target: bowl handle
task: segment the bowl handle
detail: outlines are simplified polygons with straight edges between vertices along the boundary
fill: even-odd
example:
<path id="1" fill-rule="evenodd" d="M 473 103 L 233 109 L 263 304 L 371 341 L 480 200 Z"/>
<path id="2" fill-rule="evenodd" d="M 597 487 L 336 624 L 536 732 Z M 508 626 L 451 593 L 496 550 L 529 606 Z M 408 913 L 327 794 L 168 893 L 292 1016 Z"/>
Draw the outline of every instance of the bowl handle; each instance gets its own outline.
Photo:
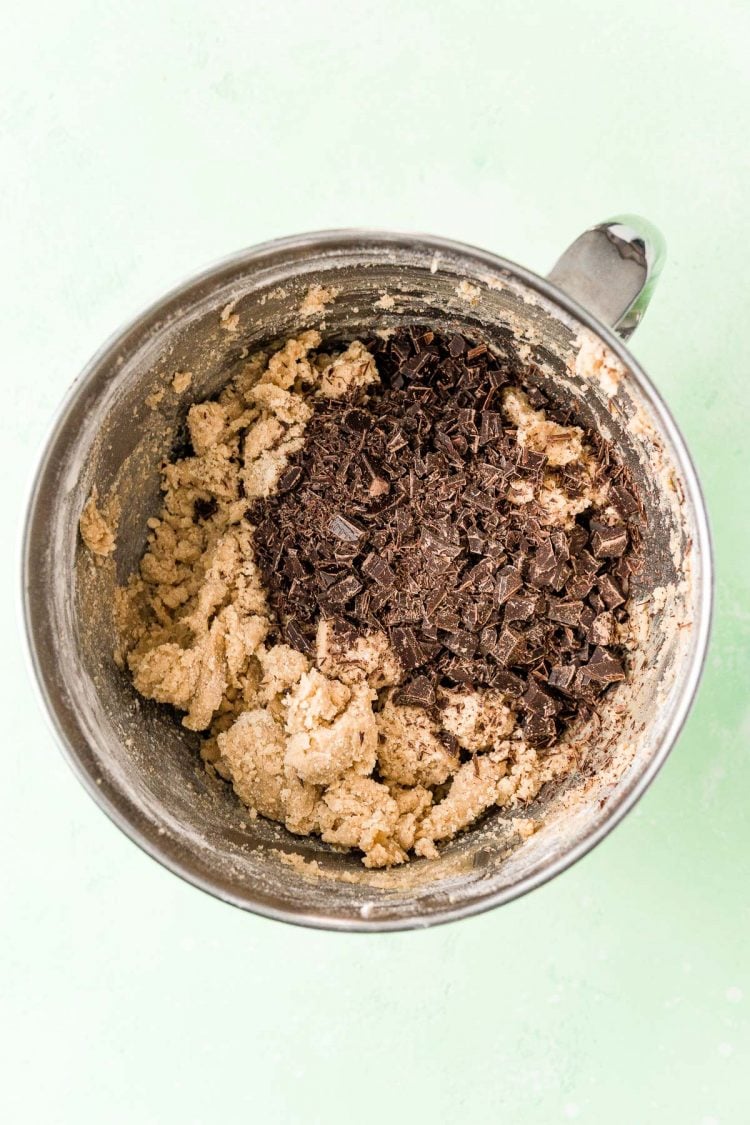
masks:
<path id="1" fill-rule="evenodd" d="M 652 296 L 666 257 L 666 245 L 660 231 L 644 218 L 634 215 L 621 215 L 591 227 L 578 237 L 562 255 L 548 274 L 548 279 L 577 301 L 626 340 L 630 337 L 640 321 Z"/>

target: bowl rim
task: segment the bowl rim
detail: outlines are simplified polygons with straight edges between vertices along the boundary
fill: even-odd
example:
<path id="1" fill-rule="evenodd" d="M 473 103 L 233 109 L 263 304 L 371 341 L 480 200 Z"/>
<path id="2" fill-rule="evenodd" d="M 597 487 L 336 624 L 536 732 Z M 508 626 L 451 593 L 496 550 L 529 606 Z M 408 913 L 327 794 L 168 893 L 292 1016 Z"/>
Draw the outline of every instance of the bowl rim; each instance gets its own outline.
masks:
<path id="1" fill-rule="evenodd" d="M 671 752 L 692 707 L 705 666 L 713 619 L 714 587 L 713 544 L 704 495 L 692 457 L 671 411 L 643 368 L 615 332 L 549 280 L 508 259 L 471 244 L 427 234 L 374 229 L 342 228 L 302 233 L 266 241 L 224 257 L 188 277 L 137 313 L 111 334 L 87 362 L 62 399 L 45 434 L 28 487 L 20 542 L 21 630 L 26 663 L 49 726 L 67 762 L 94 801 L 131 841 L 171 872 L 206 893 L 236 907 L 267 918 L 309 928 L 350 932 L 390 932 L 426 928 L 473 916 L 520 898 L 571 867 L 605 838 L 619 824 L 649 787 Z M 118 793 L 124 800 L 116 801 L 108 786 L 90 772 L 67 733 L 50 690 L 50 678 L 41 661 L 36 641 L 34 615 L 29 582 L 31 541 L 37 507 L 51 467 L 51 456 L 69 415 L 98 371 L 120 351 L 126 338 L 159 318 L 199 286 L 219 281 L 222 275 L 252 267 L 269 253 L 325 251 L 337 244 L 353 248 L 376 245 L 405 248 L 415 245 L 472 261 L 475 265 L 517 280 L 598 336 L 623 361 L 672 445 L 686 488 L 686 498 L 693 509 L 696 533 L 695 554 L 702 561 L 695 599 L 698 607 L 690 659 L 672 715 L 653 756 L 637 778 L 611 803 L 604 819 L 563 854 L 513 884 L 457 904 L 396 919 L 360 916 L 342 917 L 273 906 L 253 900 L 250 893 L 234 891 L 192 869 L 179 855 L 168 850 L 154 823 L 146 819 L 125 792 Z"/>

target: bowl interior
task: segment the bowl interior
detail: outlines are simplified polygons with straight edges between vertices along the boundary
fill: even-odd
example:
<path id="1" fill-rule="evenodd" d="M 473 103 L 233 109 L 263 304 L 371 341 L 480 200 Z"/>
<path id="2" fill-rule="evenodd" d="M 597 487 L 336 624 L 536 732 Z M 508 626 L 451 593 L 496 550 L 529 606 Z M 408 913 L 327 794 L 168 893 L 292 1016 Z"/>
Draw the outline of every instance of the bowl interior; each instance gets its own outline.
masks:
<path id="1" fill-rule="evenodd" d="M 397 928 L 455 917 L 514 896 L 579 855 L 634 798 L 660 763 L 680 723 L 704 642 L 706 544 L 695 501 L 695 484 L 678 437 L 626 353 L 610 336 L 603 346 L 583 317 L 555 302 L 543 283 L 489 255 L 435 240 L 336 234 L 280 243 L 248 253 L 185 286 L 145 314 L 98 355 L 72 392 L 46 453 L 32 501 L 26 547 L 27 614 L 33 655 L 47 703 L 82 778 L 117 822 L 152 854 L 195 883 L 239 905 L 289 920 L 340 927 Z M 186 411 L 193 401 L 215 394 L 253 349 L 272 347 L 305 326 L 320 327 L 326 337 L 347 338 L 416 321 L 472 331 L 492 342 L 512 334 L 536 369 L 536 378 L 557 401 L 574 402 L 581 417 L 611 438 L 641 487 L 646 506 L 645 568 L 633 591 L 640 641 L 629 681 L 610 694 L 607 718 L 596 730 L 578 731 L 580 769 L 565 784 L 540 794 L 530 811 L 543 825 L 533 837 L 521 843 L 510 824 L 513 814 L 498 810 L 444 849 L 440 859 L 380 872 L 366 872 L 357 859 L 259 818 L 251 821 L 229 787 L 205 774 L 194 738 L 179 725 L 170 709 L 142 700 L 113 661 L 113 588 L 135 569 L 145 542 L 145 520 L 159 509 L 159 463 L 184 439 Z M 94 484 L 104 498 L 116 491 L 121 511 L 115 562 L 96 566 L 77 538 L 78 517 Z M 318 318 L 301 321 L 300 304 L 314 283 L 336 291 Z M 175 371 L 190 370 L 193 384 L 181 395 L 170 387 Z M 146 399 L 163 390 L 156 408 Z"/>

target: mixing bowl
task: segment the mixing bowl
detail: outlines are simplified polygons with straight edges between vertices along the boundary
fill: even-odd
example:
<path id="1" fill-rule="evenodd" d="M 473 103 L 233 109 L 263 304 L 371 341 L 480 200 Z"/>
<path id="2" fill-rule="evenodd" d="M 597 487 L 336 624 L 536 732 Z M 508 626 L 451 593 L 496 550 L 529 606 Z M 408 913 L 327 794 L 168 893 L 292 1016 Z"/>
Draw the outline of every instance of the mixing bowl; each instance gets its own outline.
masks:
<path id="1" fill-rule="evenodd" d="M 676 424 L 644 371 L 623 344 L 646 307 L 664 255 L 660 236 L 644 220 L 626 216 L 593 227 L 576 240 L 545 279 L 493 254 L 436 237 L 360 231 L 336 231 L 286 238 L 240 253 L 188 281 L 156 303 L 107 343 L 80 375 L 59 412 L 33 485 L 24 542 L 23 595 L 29 650 L 42 697 L 68 759 L 95 800 L 131 839 L 172 871 L 225 901 L 279 920 L 346 930 L 391 930 L 445 922 L 505 903 L 559 873 L 604 837 L 648 787 L 678 735 L 696 689 L 707 644 L 711 605 L 711 559 L 706 515 L 697 478 Z M 628 681 L 610 693 L 604 720 L 578 732 L 579 768 L 561 785 L 546 787 L 527 811 L 540 827 L 529 839 L 520 840 L 510 812 L 498 810 L 442 850 L 441 857 L 379 872 L 366 872 L 357 858 L 260 818 L 251 820 L 228 785 L 205 773 L 195 737 L 183 729 L 170 709 L 137 697 L 128 676 L 114 662 L 113 592 L 137 566 L 145 544 L 146 519 L 159 509 L 159 464 L 184 441 L 186 414 L 191 402 L 215 394 L 254 349 L 270 347 L 322 319 L 323 334 L 340 339 L 417 322 L 474 332 L 490 340 L 513 336 L 539 383 L 556 402 L 573 404 L 580 417 L 611 440 L 640 487 L 645 505 L 644 568 L 633 585 L 633 615 L 639 638 Z M 78 517 L 94 485 L 102 498 L 116 497 L 120 510 L 116 553 L 105 565 L 97 565 L 78 539 Z M 299 309 L 313 284 L 332 290 L 336 298 L 305 319 Z M 191 371 L 193 384 L 180 395 L 170 386 L 175 371 Z"/>

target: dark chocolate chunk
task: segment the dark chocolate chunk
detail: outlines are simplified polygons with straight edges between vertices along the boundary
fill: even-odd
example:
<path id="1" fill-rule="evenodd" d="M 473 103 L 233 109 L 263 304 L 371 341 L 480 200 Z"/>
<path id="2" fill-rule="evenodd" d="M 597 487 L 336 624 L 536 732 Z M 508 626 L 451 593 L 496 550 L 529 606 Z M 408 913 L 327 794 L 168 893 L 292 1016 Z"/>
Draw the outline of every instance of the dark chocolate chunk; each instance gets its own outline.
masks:
<path id="1" fill-rule="evenodd" d="M 396 583 L 396 577 L 394 572 L 387 562 L 381 557 L 371 552 L 364 560 L 361 565 L 361 571 L 364 576 L 387 588 L 393 587 Z"/>
<path id="2" fill-rule="evenodd" d="M 554 718 L 541 715 L 537 713 L 532 712 L 527 715 L 524 726 L 525 735 L 529 743 L 533 746 L 543 747 L 552 743 L 557 735 L 557 730 Z"/>
<path id="3" fill-rule="evenodd" d="M 295 579 L 300 580 L 308 577 L 308 573 L 303 563 L 302 563 L 296 550 L 290 549 L 287 553 L 285 558 L 284 565 L 285 571 L 291 579 Z"/>
<path id="4" fill-rule="evenodd" d="M 443 637 L 442 642 L 445 648 L 456 655 L 461 656 L 470 657 L 474 655 L 477 647 L 477 640 L 476 636 L 467 630 L 459 630 Z"/>
<path id="5" fill-rule="evenodd" d="M 400 705 L 408 705 L 426 708 L 432 706 L 435 702 L 435 688 L 434 681 L 426 675 L 422 674 L 408 681 L 400 687 L 394 697 L 394 702 Z"/>
<path id="6" fill-rule="evenodd" d="M 591 545 L 593 555 L 598 559 L 619 557 L 623 555 L 628 545 L 628 535 L 627 528 L 623 525 L 608 525 L 596 520 L 591 520 Z"/>
<path id="7" fill-rule="evenodd" d="M 424 651 L 418 641 L 413 629 L 408 626 L 393 626 L 389 632 L 390 642 L 397 657 L 406 671 L 418 666 L 424 662 L 425 656 Z"/>
<path id="8" fill-rule="evenodd" d="M 501 606 L 514 594 L 520 589 L 523 584 L 521 576 L 517 569 L 512 566 L 506 566 L 497 573 L 495 589 L 495 598 L 497 605 Z"/>
<path id="9" fill-rule="evenodd" d="M 479 444 L 483 446 L 501 437 L 503 428 L 503 419 L 502 414 L 489 410 L 483 410 L 480 415 Z"/>
<path id="10" fill-rule="evenodd" d="M 573 600 L 585 598 L 593 588 L 596 576 L 583 573 L 569 578 L 565 585 L 565 591 L 568 597 Z"/>
<path id="11" fill-rule="evenodd" d="M 493 627 L 487 627 L 482 630 L 480 637 L 479 649 L 481 653 L 485 655 L 492 654 L 496 648 L 498 637 L 497 629 Z"/>
<path id="12" fill-rule="evenodd" d="M 585 678 L 604 684 L 625 680 L 625 672 L 621 661 L 604 647 L 596 647 L 585 667 L 581 671 L 585 673 Z"/>
<path id="13" fill-rule="evenodd" d="M 548 679 L 548 685 L 564 693 L 568 692 L 575 678 L 577 669 L 575 665 L 560 665 L 552 666 Z"/>
<path id="14" fill-rule="evenodd" d="M 606 607 L 604 602 L 597 590 L 592 590 L 587 599 L 587 603 L 594 611 L 597 615 L 602 613 L 605 611 Z"/>
<path id="15" fill-rule="evenodd" d="M 641 506 L 633 493 L 622 484 L 615 484 L 610 486 L 608 494 L 608 499 L 613 506 L 626 518 L 630 518 L 639 514 L 641 510 Z"/>
<path id="16" fill-rule="evenodd" d="M 525 686 L 525 682 L 521 677 L 502 668 L 493 669 L 491 681 L 492 686 L 512 697 L 517 697 L 521 695 Z"/>
<path id="17" fill-rule="evenodd" d="M 550 620 L 566 625 L 575 626 L 579 623 L 582 611 L 584 607 L 582 602 L 578 600 L 566 600 L 549 597 L 549 603 L 548 616 Z"/>
<path id="18" fill-rule="evenodd" d="M 463 620 L 468 630 L 475 633 L 483 627 L 493 614 L 494 610 L 494 604 L 491 600 L 484 598 L 480 598 L 467 604 L 463 611 Z"/>
<path id="19" fill-rule="evenodd" d="M 522 705 L 528 711 L 546 718 L 552 717 L 557 714 L 560 709 L 560 704 L 555 698 L 538 686 L 534 680 L 530 680 L 527 689 L 521 698 Z"/>
<path id="20" fill-rule="evenodd" d="M 575 524 L 570 532 L 568 536 L 568 548 L 571 555 L 576 555 L 587 545 L 589 537 L 585 528 L 579 524 Z"/>
<path id="21" fill-rule="evenodd" d="M 286 622 L 284 626 L 284 634 L 289 644 L 296 649 L 304 653 L 309 653 L 312 649 L 312 644 L 310 639 L 294 620 Z"/>
<path id="22" fill-rule="evenodd" d="M 554 579 L 558 564 L 551 542 L 547 539 L 537 550 L 529 566 L 529 573 L 528 577 L 530 584 L 537 588 L 541 588 L 548 584 Z"/>
<path id="23" fill-rule="evenodd" d="M 573 557 L 572 564 L 573 570 L 577 577 L 584 575 L 590 576 L 595 575 L 602 565 L 588 550 L 582 549 Z"/>
<path id="24" fill-rule="evenodd" d="M 554 550 L 555 555 L 558 562 L 566 562 L 570 557 L 571 551 L 567 534 L 563 530 L 555 529 L 550 534 L 550 541 Z"/>
<path id="25" fill-rule="evenodd" d="M 476 678 L 474 664 L 471 660 L 454 656 L 445 662 L 443 669 L 443 674 L 452 681 L 458 683 L 465 683 L 469 684 L 474 683 Z"/>
<path id="26" fill-rule="evenodd" d="M 524 636 L 509 626 L 504 626 L 499 635 L 494 649 L 491 654 L 495 657 L 502 666 L 507 667 L 517 662 L 525 646 Z"/>
<path id="27" fill-rule="evenodd" d="M 624 596 L 615 582 L 607 573 L 599 576 L 596 582 L 597 588 L 602 599 L 607 608 L 612 609 L 623 604 L 625 600 Z"/>
<path id="28" fill-rule="evenodd" d="M 363 589 L 362 583 L 354 576 L 352 575 L 345 578 L 328 589 L 327 596 L 328 601 L 338 604 L 342 604 L 351 599 Z"/>
<path id="29" fill-rule="evenodd" d="M 612 612 L 606 611 L 599 614 L 590 625 L 587 631 L 587 638 L 592 644 L 605 646 L 610 645 L 614 642 L 616 625 Z"/>
<path id="30" fill-rule="evenodd" d="M 534 595 L 517 595 L 509 597 L 505 603 L 504 616 L 505 622 L 520 621 L 527 621 L 533 616 L 539 602 L 539 597 Z"/>
<path id="31" fill-rule="evenodd" d="M 364 534 L 363 530 L 354 523 L 337 513 L 331 520 L 328 525 L 328 531 L 339 540 L 348 543 L 356 543 Z"/>
<path id="32" fill-rule="evenodd" d="M 277 486 L 278 493 L 290 492 L 298 483 L 302 476 L 303 470 L 300 464 L 290 466 L 284 471 L 280 477 Z"/>
<path id="33" fill-rule="evenodd" d="M 444 631 L 451 632 L 458 630 L 461 626 L 461 619 L 458 613 L 446 608 L 441 608 L 434 613 L 432 620 L 437 628 Z"/>
<path id="34" fill-rule="evenodd" d="M 488 350 L 486 345 L 483 343 L 470 348 L 466 353 L 466 357 L 467 363 L 471 364 L 471 362 L 487 354 Z"/>

